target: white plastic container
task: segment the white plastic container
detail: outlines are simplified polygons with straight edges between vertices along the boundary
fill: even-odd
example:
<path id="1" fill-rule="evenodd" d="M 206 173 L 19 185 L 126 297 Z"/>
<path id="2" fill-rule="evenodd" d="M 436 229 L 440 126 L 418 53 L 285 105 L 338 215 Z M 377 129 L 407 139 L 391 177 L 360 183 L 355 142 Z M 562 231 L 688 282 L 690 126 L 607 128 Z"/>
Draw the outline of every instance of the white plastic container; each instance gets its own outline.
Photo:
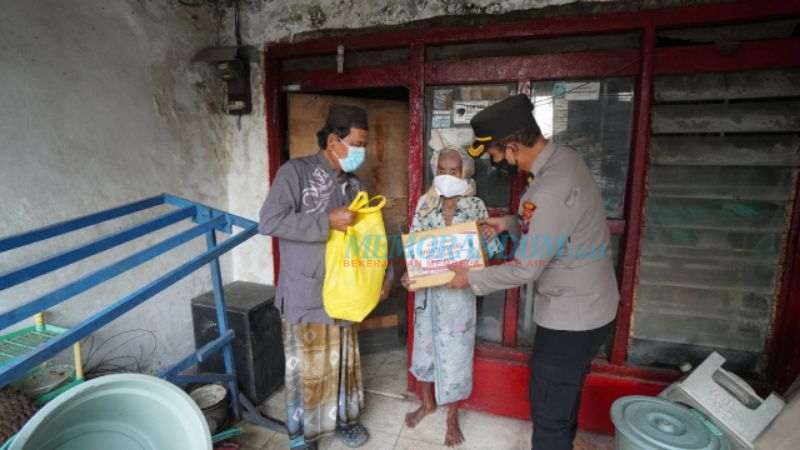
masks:
<path id="1" fill-rule="evenodd" d="M 101 377 L 82 384 L 62 394 L 38 411 L 14 438 L 9 450 L 212 450 L 212 445 L 210 433 L 202 412 L 189 396 L 173 384 L 152 376 L 137 374 L 119 374 Z"/>

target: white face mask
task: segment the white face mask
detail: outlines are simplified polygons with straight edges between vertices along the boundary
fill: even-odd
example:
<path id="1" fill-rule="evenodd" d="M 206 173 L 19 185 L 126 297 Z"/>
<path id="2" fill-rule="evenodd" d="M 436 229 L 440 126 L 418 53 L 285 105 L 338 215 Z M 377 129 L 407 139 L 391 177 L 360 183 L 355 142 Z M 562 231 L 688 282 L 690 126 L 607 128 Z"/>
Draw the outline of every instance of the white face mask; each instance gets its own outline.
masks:
<path id="1" fill-rule="evenodd" d="M 467 180 L 450 175 L 437 175 L 433 181 L 433 185 L 441 196 L 448 197 L 452 197 L 462 195 L 467 191 L 469 186 Z"/>

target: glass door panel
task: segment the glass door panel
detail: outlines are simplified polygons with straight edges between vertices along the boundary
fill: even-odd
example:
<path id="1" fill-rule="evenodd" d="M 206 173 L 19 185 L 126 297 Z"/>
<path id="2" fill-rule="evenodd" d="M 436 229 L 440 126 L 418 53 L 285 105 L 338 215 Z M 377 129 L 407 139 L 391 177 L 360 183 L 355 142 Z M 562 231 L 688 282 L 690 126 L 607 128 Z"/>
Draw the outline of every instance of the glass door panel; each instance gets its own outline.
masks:
<path id="1" fill-rule="evenodd" d="M 449 144 L 467 148 L 473 141 L 473 135 L 469 121 L 478 111 L 509 96 L 516 94 L 517 90 L 516 83 L 506 84 L 436 86 L 426 88 L 426 120 L 425 189 L 429 187 L 433 176 L 429 162 L 434 152 Z M 510 204 L 512 179 L 507 174 L 492 168 L 487 154 L 476 162 L 476 172 L 474 176 L 476 183 L 478 196 L 483 199 L 489 209 L 494 212 L 507 212 Z"/>
<path id="2" fill-rule="evenodd" d="M 424 190 L 429 189 L 433 176 L 430 160 L 435 152 L 451 144 L 466 149 L 473 141 L 473 132 L 468 122 L 477 112 L 518 92 L 516 83 L 499 84 L 437 86 L 427 87 L 426 92 L 426 126 L 425 139 L 426 145 L 424 165 Z M 485 203 L 491 214 L 506 214 L 510 210 L 512 194 L 512 178 L 506 174 L 491 167 L 487 154 L 476 162 L 476 172 L 474 176 L 478 195 Z M 477 336 L 480 342 L 502 344 L 506 290 L 478 298 L 477 313 Z"/>
<path id="3" fill-rule="evenodd" d="M 582 156 L 591 170 L 602 192 L 609 220 L 623 220 L 632 127 L 634 79 L 628 77 L 596 80 L 549 81 L 532 82 L 531 86 L 534 115 L 545 137 L 573 148 Z M 535 334 L 534 311 L 535 283 L 530 283 L 521 289 L 517 326 L 517 345 L 526 347 L 532 346 Z M 612 231 L 610 249 L 616 268 L 618 263 L 623 226 Z"/>

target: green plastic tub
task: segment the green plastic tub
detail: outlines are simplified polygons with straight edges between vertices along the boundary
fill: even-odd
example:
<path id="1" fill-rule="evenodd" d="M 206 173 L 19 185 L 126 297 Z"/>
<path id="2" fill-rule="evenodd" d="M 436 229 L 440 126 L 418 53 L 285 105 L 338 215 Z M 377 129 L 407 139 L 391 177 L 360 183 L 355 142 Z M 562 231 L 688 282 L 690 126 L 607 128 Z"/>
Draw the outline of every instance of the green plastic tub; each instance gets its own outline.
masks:
<path id="1" fill-rule="evenodd" d="M 186 393 L 174 385 L 155 377 L 138 374 L 117 374 L 98 378 L 81 384 L 60 395 L 36 413 L 15 437 L 7 450 L 212 450 L 212 443 L 210 433 L 202 412 Z"/>

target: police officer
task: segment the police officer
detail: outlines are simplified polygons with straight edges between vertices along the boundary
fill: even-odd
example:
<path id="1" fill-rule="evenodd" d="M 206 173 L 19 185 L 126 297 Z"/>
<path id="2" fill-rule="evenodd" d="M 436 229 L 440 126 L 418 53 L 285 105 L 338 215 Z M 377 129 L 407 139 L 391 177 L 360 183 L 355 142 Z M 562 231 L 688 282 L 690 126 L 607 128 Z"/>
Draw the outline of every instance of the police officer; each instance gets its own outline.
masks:
<path id="1" fill-rule="evenodd" d="M 521 94 L 506 99 L 479 112 L 470 122 L 476 138 L 469 152 L 474 158 L 488 152 L 495 167 L 512 172 L 518 169 L 533 177 L 521 200 L 518 215 L 492 218 L 481 227 L 486 238 L 504 232 L 510 232 L 516 245 L 513 259 L 504 264 L 475 271 L 453 266 L 455 276 L 448 288 L 470 288 L 478 296 L 535 282 L 534 318 L 537 327 L 531 361 L 530 396 L 533 431 L 532 446 L 534 450 L 572 450 L 577 428 L 577 417 L 582 389 L 592 359 L 611 334 L 619 300 L 617 284 L 609 247 L 610 236 L 603 199 L 590 170 L 575 150 L 544 139 L 532 114 L 532 104 L 528 96 Z"/>

